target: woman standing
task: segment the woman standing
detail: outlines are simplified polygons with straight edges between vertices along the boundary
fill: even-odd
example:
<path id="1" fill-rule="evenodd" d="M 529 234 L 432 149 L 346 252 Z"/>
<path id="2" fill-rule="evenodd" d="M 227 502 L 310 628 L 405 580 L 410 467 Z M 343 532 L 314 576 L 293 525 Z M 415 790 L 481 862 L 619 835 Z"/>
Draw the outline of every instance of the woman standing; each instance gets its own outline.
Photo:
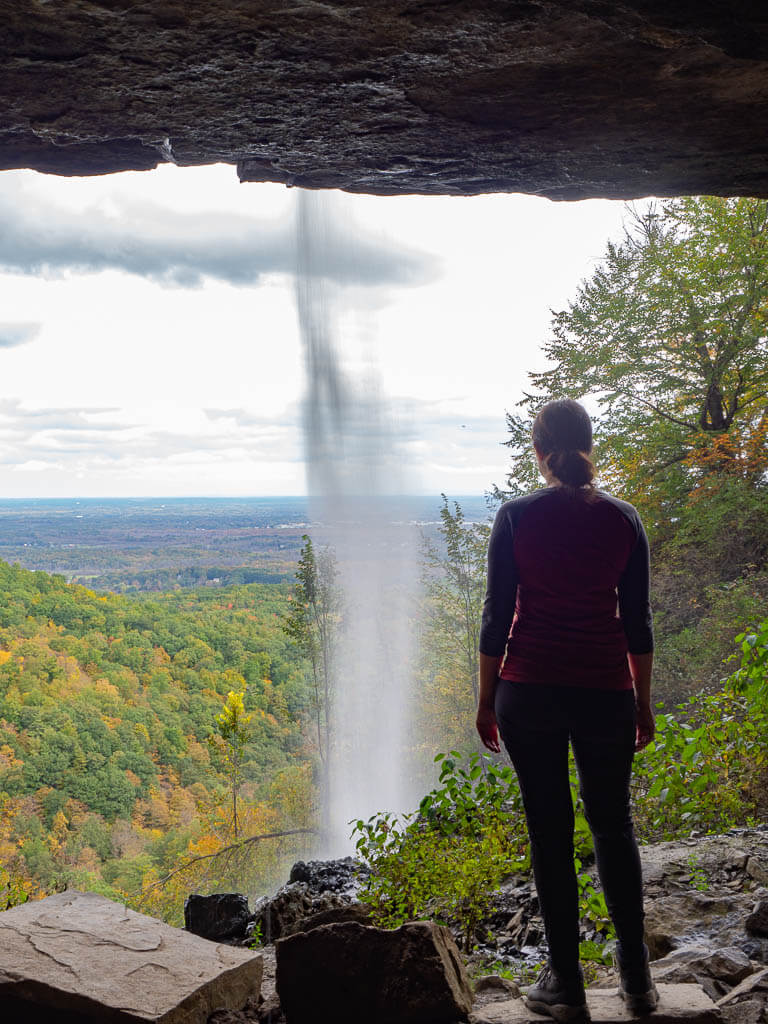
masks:
<path id="1" fill-rule="evenodd" d="M 564 1021 L 587 1015 L 583 978 L 579 960 L 579 900 L 573 848 L 574 816 L 568 772 L 568 747 L 573 749 L 586 816 L 593 835 L 598 872 L 616 933 L 621 996 L 633 1014 L 651 1013 L 658 999 L 648 968 L 648 952 L 643 940 L 642 876 L 628 797 L 633 754 L 653 739 L 654 723 L 650 700 L 653 639 L 649 592 L 648 542 L 634 506 L 593 488 L 592 427 L 585 409 L 573 400 L 560 400 L 544 405 L 533 425 L 533 446 L 547 487 L 502 505 L 496 517 L 489 544 L 488 581 L 480 640 L 480 694 L 476 727 L 487 749 L 499 751 L 499 731 L 519 779 L 528 828 L 535 881 L 549 949 L 549 962 L 527 995 L 528 1008 Z"/>

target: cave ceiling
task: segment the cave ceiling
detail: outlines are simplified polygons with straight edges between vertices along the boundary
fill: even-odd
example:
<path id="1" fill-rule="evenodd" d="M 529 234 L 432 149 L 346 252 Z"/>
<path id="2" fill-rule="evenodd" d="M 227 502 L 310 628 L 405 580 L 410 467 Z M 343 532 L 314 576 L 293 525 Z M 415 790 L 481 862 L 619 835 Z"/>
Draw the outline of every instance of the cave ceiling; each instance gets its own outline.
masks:
<path id="1" fill-rule="evenodd" d="M 26 0 L 0 3 L 0 169 L 27 167 L 64 176 L 146 169 L 167 161 L 186 166 L 224 162 L 237 165 L 241 179 L 379 194 L 419 193 L 467 195 L 503 191 L 534 193 L 560 199 L 701 193 L 768 196 L 768 5 L 762 0 L 637 2 L 454 0 L 339 2 L 236 0 Z"/>

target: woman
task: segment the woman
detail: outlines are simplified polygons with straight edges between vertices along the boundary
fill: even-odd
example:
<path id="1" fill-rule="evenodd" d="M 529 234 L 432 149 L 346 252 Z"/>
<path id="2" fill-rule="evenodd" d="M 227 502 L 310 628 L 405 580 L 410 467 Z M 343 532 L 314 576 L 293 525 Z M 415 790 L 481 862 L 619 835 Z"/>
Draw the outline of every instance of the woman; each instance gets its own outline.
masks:
<path id="1" fill-rule="evenodd" d="M 499 731 L 519 779 L 530 839 L 534 875 L 549 948 L 549 962 L 526 997 L 529 1008 L 563 1021 L 587 1015 L 579 952 L 579 899 L 573 852 L 574 817 L 568 773 L 568 746 L 572 745 L 586 815 L 593 835 L 599 876 L 616 933 L 621 996 L 633 1014 L 651 1013 L 658 998 L 648 970 L 648 954 L 643 939 L 642 877 L 629 804 L 629 786 L 633 754 L 652 740 L 655 728 L 650 701 L 653 640 L 649 594 L 648 542 L 639 516 L 632 506 L 593 488 L 592 427 L 585 409 L 573 400 L 557 400 L 542 407 L 531 432 L 538 464 L 548 486 L 502 505 L 496 517 L 489 544 L 488 581 L 480 639 L 480 693 L 476 727 L 486 748 L 499 752 Z"/>

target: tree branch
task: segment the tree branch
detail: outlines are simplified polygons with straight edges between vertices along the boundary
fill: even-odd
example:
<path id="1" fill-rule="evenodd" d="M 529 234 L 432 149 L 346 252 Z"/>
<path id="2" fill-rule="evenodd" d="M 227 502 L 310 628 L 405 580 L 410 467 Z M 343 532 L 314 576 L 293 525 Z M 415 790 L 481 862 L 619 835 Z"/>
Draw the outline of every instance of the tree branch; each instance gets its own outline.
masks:
<path id="1" fill-rule="evenodd" d="M 247 837 L 212 853 L 195 856 L 177 867 L 155 882 L 144 891 L 138 901 L 140 907 L 150 893 L 166 885 L 170 879 L 194 865 L 205 860 L 213 859 L 233 853 L 261 840 L 285 837 L 303 834 L 318 834 L 316 829 L 304 828 L 263 834 Z"/>
<path id="2" fill-rule="evenodd" d="M 615 391 L 648 407 L 658 415 L 665 419 L 690 431 L 694 432 L 698 429 L 696 425 L 679 419 L 665 412 L 653 403 L 628 390 L 620 388 L 614 388 Z"/>

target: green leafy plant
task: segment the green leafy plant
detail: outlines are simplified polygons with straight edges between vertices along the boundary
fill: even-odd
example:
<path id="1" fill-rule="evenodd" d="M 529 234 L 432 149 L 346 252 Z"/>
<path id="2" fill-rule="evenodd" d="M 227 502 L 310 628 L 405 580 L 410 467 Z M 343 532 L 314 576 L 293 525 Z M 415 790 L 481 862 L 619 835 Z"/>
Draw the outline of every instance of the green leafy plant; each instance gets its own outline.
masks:
<path id="1" fill-rule="evenodd" d="M 470 952 L 476 931 L 491 904 L 494 892 L 505 875 L 529 868 L 524 825 L 516 781 L 510 767 L 498 765 L 488 757 L 473 753 L 464 765 L 459 751 L 435 758 L 441 764 L 440 785 L 422 800 L 417 814 L 399 817 L 387 812 L 354 823 L 357 852 L 372 868 L 362 887 L 361 900 L 372 907 L 375 923 L 392 928 L 410 919 L 428 917 L 457 928 L 464 951 Z"/>
<path id="2" fill-rule="evenodd" d="M 719 693 L 697 696 L 676 706 L 677 716 L 658 714 L 656 739 L 636 761 L 633 779 L 635 814 L 639 834 L 647 841 L 671 839 L 690 834 L 692 830 L 703 832 L 723 831 L 757 817 L 757 803 L 764 788 L 765 773 L 768 766 L 768 620 L 754 630 L 740 633 L 736 638 L 738 649 L 732 657 L 740 662 L 738 668 L 725 680 Z"/>
<path id="3" fill-rule="evenodd" d="M 260 949 L 264 944 L 264 940 L 262 922 L 259 921 L 252 932 L 248 942 L 248 948 L 253 949 Z"/>
<path id="4" fill-rule="evenodd" d="M 735 637 L 739 649 L 727 660 L 740 660 L 739 667 L 727 678 L 726 683 L 735 692 L 749 695 L 764 713 L 768 706 L 768 618 L 753 630 L 746 630 Z"/>
<path id="5" fill-rule="evenodd" d="M 687 858 L 687 862 L 689 870 L 689 880 L 692 887 L 698 891 L 705 892 L 709 889 L 709 883 L 707 877 L 700 864 L 699 857 L 692 851 Z"/>
<path id="6" fill-rule="evenodd" d="M 511 767 L 476 753 L 465 759 L 455 750 L 434 759 L 441 765 L 439 785 L 422 799 L 417 814 L 398 817 L 388 811 L 354 823 L 357 853 L 372 869 L 362 885 L 361 900 L 372 908 L 375 923 L 390 928 L 415 918 L 428 917 L 457 929 L 464 952 L 469 952 L 484 917 L 491 908 L 495 891 L 507 875 L 530 872 L 528 840 L 518 782 Z M 592 838 L 582 809 L 577 803 L 575 833 L 581 914 L 607 942 L 614 934 L 604 899 L 590 874 L 582 868 L 582 860 L 592 853 Z M 603 962 L 605 954 L 604 944 L 594 942 L 585 947 L 585 955 Z M 576 768 L 572 768 L 572 787 L 577 789 Z"/>

